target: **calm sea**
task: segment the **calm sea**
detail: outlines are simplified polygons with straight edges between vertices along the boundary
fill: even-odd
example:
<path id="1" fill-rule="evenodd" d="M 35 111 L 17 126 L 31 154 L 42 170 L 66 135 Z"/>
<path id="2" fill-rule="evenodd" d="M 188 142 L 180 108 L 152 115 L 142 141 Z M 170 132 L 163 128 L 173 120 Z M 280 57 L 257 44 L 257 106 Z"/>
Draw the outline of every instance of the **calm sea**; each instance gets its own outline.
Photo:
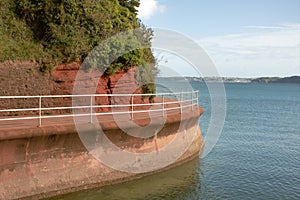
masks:
<path id="1" fill-rule="evenodd" d="M 132 182 L 66 195 L 54 199 L 126 200 L 181 199 L 188 199 L 192 200 L 199 199 L 300 199 L 300 84 L 295 84 L 225 83 L 227 99 L 227 115 L 224 128 L 218 142 L 211 153 L 203 159 L 198 159 L 177 168 Z M 205 137 L 210 119 L 210 97 L 205 84 L 192 82 L 193 89 L 200 90 L 199 103 L 206 110 L 199 123 L 203 134 Z"/>

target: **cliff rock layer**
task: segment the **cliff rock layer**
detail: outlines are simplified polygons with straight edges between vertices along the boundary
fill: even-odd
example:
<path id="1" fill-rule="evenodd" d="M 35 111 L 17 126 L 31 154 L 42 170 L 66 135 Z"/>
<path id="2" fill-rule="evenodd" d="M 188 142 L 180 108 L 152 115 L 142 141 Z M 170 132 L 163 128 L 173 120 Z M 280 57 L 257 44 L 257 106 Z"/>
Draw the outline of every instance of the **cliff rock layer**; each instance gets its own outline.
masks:
<path id="1" fill-rule="evenodd" d="M 51 74 L 40 72 L 38 65 L 36 63 L 27 61 L 29 62 L 5 62 L 0 65 L 0 81 L 1 85 L 0 90 L 0 96 L 17 96 L 48 95 L 69 95 L 73 94 L 73 89 L 77 73 L 80 67 L 80 63 L 74 62 L 57 66 Z M 99 78 L 99 73 L 89 72 L 82 75 L 77 83 L 80 87 L 85 89 L 84 93 L 93 94 L 104 94 L 103 97 L 96 97 L 94 104 L 99 105 L 122 104 L 127 104 L 131 103 L 131 98 L 111 98 L 105 94 L 119 93 L 123 94 L 130 93 L 140 94 L 142 92 L 140 88 L 136 83 L 135 79 L 135 75 L 137 68 L 133 67 L 126 71 L 123 70 L 111 76 L 103 75 Z M 3 100 L 0 100 L 0 109 L 31 108 L 38 107 L 38 99 L 25 99 Z M 64 98 L 63 100 L 55 98 L 47 98 L 49 99 L 44 99 L 42 103 L 43 107 L 47 107 L 72 106 L 72 98 Z M 141 97 L 134 97 L 134 103 L 145 103 L 149 101 Z M 12 114 L 19 115 L 33 114 L 32 112 L 20 112 Z M 109 108 L 99 108 L 95 111 L 109 111 Z M 56 113 L 52 110 L 45 113 L 48 114 Z M 70 110 L 66 110 L 62 112 L 70 113 Z M 1 113 L 6 115 L 11 113 Z"/>

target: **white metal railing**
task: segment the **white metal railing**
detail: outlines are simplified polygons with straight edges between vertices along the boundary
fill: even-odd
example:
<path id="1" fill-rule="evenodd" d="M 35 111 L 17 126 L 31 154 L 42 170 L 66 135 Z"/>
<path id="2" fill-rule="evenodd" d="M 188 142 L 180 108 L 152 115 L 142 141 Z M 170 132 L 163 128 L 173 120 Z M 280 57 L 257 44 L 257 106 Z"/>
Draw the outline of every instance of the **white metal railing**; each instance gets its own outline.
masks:
<path id="1" fill-rule="evenodd" d="M 148 94 L 91 94 L 69 95 L 55 95 L 33 96 L 0 96 L 0 100 L 25 99 L 27 100 L 32 99 L 38 99 L 38 107 L 31 108 L 27 108 L 5 109 L 0 110 L 0 121 L 11 121 L 33 119 L 38 119 L 38 127 L 42 126 L 42 119 L 57 118 L 71 117 L 78 116 L 90 116 L 90 122 L 92 122 L 92 118 L 93 116 L 117 114 L 130 114 L 133 121 L 135 112 L 136 113 L 157 112 L 161 112 L 163 117 L 166 111 L 179 109 L 181 114 L 184 108 L 190 108 L 193 110 L 198 105 L 198 101 L 199 91 L 189 91 L 187 92 L 166 93 Z M 43 102 L 45 102 L 50 98 L 80 98 L 88 98 L 89 100 L 87 105 L 73 106 L 51 107 L 43 107 Z M 97 97 L 126 97 L 130 99 L 130 104 L 122 104 L 100 105 L 94 105 L 94 99 Z M 47 111 L 54 110 L 58 111 L 61 110 L 66 110 L 68 109 L 85 109 L 89 109 L 89 113 L 75 113 L 71 114 L 49 115 L 43 115 L 43 111 Z M 134 103 L 134 96 L 152 96 L 161 97 L 161 102 L 149 103 L 144 103 L 140 104 Z M 5 116 L 1 116 L 1 113 L 20 112 L 25 112 L 27 111 L 34 111 L 38 113 L 37 116 L 17 117 Z M 127 106 L 128 110 L 124 111 L 100 112 L 94 112 L 94 108 L 126 108 Z M 139 110 L 135 108 L 140 106 L 156 106 L 161 107 L 155 109 Z M 175 105 L 173 106 L 167 106 L 169 105 Z M 165 100 L 168 98 L 168 101 Z"/>

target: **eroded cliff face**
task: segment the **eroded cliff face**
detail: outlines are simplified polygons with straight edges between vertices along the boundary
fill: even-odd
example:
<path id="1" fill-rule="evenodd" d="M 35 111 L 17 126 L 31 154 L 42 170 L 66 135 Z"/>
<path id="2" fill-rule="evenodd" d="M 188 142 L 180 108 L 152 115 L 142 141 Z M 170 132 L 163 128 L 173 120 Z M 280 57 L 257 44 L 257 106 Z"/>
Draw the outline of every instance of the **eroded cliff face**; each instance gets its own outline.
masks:
<path id="1" fill-rule="evenodd" d="M 103 96 L 95 98 L 95 104 L 98 105 L 125 104 L 130 104 L 132 100 L 130 97 L 112 97 L 108 94 L 141 94 L 142 92 L 141 88 L 137 84 L 135 78 L 137 67 L 133 67 L 125 72 L 125 70 L 117 72 L 115 75 L 109 76 L 102 74 L 98 72 L 84 72 L 81 69 L 79 74 L 80 63 L 72 63 L 58 66 L 55 69 L 52 73 L 52 79 L 53 89 L 51 94 L 73 94 L 74 90 L 75 80 L 76 82 L 76 87 L 80 89 L 80 94 L 104 94 Z M 148 99 L 140 97 L 134 97 L 134 103 L 149 103 Z M 110 108 L 99 108 L 95 111 L 110 111 Z"/>
<path id="2" fill-rule="evenodd" d="M 36 63 L 27 61 L 29 62 L 6 62 L 0 64 L 0 81 L 1 85 L 0 92 L 0 96 L 21 96 L 44 95 L 69 95 L 73 94 L 73 90 L 76 78 L 81 64 L 76 62 L 57 66 L 52 73 L 42 73 Z M 115 93 L 120 94 L 125 94 L 132 93 L 139 94 L 142 92 L 140 88 L 136 83 L 135 79 L 136 67 L 133 67 L 127 71 L 121 71 L 111 76 L 104 75 L 100 76 L 99 73 L 91 72 L 82 73 L 77 78 L 76 84 L 81 89 L 81 93 L 88 94 L 104 94 L 103 97 L 96 97 L 94 103 L 97 105 L 124 104 L 128 104 L 132 101 L 130 97 L 124 98 L 111 97 L 106 95 Z M 38 105 L 38 99 L 20 99 L 18 100 L 0 100 L 0 109 L 28 108 L 37 107 Z M 72 106 L 72 98 L 57 99 L 53 98 L 49 98 L 42 102 L 43 107 L 47 107 Z M 146 103 L 150 101 L 146 98 L 136 97 L 134 99 L 134 103 Z M 97 108 L 97 111 L 109 111 L 109 108 Z M 17 115 L 31 114 L 33 113 L 18 113 Z M 70 112 L 70 110 L 66 110 L 62 112 Z M 49 111 L 50 114 L 56 111 Z M 12 114 L 10 113 L 2 113 L 5 114 Z"/>

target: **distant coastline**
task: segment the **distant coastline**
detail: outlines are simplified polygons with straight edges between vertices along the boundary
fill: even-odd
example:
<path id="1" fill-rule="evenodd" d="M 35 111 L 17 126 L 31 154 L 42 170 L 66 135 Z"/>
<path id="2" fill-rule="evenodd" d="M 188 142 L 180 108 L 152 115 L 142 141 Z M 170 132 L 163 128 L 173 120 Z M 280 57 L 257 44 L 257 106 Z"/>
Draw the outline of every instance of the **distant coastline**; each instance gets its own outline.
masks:
<path id="1" fill-rule="evenodd" d="M 183 81 L 183 79 L 188 81 L 203 82 L 216 82 L 235 83 L 291 83 L 300 84 L 300 76 L 293 76 L 289 77 L 269 77 L 251 78 L 247 78 L 227 77 L 160 77 L 156 78 L 159 80 L 178 81 Z"/>

